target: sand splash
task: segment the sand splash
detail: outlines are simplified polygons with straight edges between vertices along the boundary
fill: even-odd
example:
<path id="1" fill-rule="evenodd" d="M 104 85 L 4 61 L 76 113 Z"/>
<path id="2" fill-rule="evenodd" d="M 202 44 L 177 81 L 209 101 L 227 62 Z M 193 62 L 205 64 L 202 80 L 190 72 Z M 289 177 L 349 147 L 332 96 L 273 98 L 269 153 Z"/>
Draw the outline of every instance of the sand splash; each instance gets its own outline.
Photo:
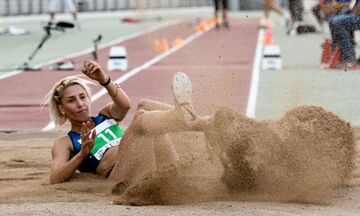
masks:
<path id="1" fill-rule="evenodd" d="M 120 204 L 144 205 L 151 204 L 179 204 L 195 202 L 219 200 L 240 200 L 308 202 L 323 202 L 333 190 L 344 184 L 350 177 L 354 162 L 355 144 L 353 133 L 350 124 L 320 107 L 310 106 L 302 106 L 289 111 L 279 121 L 258 122 L 227 108 L 222 108 L 217 111 L 210 126 L 205 132 L 205 136 L 215 155 L 220 157 L 209 157 L 205 156 L 191 160 L 183 160 L 178 164 L 165 169 L 147 174 L 129 185 L 119 183 L 113 190 L 115 195 L 114 202 Z"/>

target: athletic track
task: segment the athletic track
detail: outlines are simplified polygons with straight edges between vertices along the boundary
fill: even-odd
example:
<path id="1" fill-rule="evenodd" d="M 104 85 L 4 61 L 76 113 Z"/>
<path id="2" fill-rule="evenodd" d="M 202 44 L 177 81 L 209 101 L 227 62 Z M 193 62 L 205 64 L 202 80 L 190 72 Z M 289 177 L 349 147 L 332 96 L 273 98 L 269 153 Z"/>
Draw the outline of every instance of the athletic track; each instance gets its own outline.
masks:
<path id="1" fill-rule="evenodd" d="M 185 45 L 149 67 L 143 70 L 121 83 L 122 88 L 128 93 L 132 102 L 132 109 L 125 119 L 123 124 L 127 125 L 131 119 L 137 103 L 142 98 L 148 98 L 171 103 L 170 82 L 173 74 L 177 71 L 185 71 L 193 82 L 194 94 L 194 103 L 200 114 L 212 114 L 219 106 L 228 106 L 245 114 L 249 95 L 251 79 L 258 34 L 257 19 L 232 19 L 230 30 L 223 29 L 219 30 L 213 29 L 198 35 Z M 79 74 L 81 62 L 92 57 L 88 54 L 75 58 L 76 68 L 75 72 L 49 71 L 44 66 L 42 71 L 36 72 L 25 72 L 0 80 L 0 131 L 10 132 L 28 130 L 41 130 L 49 123 L 47 108 L 40 112 L 40 104 L 43 98 L 57 80 L 68 75 Z M 166 37 L 169 42 L 178 37 L 185 39 L 194 34 L 194 26 L 189 23 L 178 23 L 122 42 L 116 45 L 125 46 L 128 52 L 129 72 L 159 55 L 152 48 L 152 41 L 156 38 Z M 110 100 L 106 94 L 93 102 L 92 109 L 94 115 L 104 103 Z M 99 61 L 106 69 L 109 48 L 105 48 L 98 51 Z M 112 80 L 116 80 L 127 72 L 110 72 Z M 93 93 L 95 94 L 102 88 L 94 86 Z"/>

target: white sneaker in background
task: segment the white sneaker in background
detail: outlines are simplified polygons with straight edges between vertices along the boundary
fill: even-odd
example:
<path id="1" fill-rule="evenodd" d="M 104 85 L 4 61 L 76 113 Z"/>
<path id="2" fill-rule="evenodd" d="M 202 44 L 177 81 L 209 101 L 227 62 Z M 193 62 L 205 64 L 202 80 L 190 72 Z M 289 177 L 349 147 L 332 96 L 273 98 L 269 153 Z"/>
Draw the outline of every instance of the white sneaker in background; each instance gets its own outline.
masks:
<path id="1" fill-rule="evenodd" d="M 298 22 L 294 22 L 292 26 L 288 29 L 287 33 L 289 36 L 293 36 L 297 35 L 297 28 L 299 27 L 300 23 L 301 22 L 296 21 Z"/>

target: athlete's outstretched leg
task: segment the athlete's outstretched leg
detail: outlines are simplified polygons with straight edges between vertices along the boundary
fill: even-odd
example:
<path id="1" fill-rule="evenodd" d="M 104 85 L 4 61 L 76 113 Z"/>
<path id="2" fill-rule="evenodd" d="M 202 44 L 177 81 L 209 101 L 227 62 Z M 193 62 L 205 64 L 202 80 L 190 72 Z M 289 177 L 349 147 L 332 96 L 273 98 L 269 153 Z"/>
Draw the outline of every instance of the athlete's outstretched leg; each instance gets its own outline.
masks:
<path id="1" fill-rule="evenodd" d="M 141 99 L 139 103 L 138 102 L 137 110 L 144 110 L 148 111 L 157 110 L 170 110 L 175 108 L 174 105 L 172 105 L 165 103 L 153 100 L 147 99 Z"/>
<path id="2" fill-rule="evenodd" d="M 129 183 L 137 177 L 150 171 L 169 165 L 176 163 L 178 157 L 174 147 L 167 133 L 174 132 L 197 130 L 203 130 L 207 125 L 206 121 L 196 115 L 191 102 L 191 83 L 187 76 L 183 73 L 177 73 L 174 77 L 172 87 L 174 98 L 175 106 L 170 107 L 166 106 L 160 106 L 166 110 L 154 110 L 148 111 L 141 109 L 137 110 L 132 122 L 127 130 L 120 143 L 117 161 L 110 177 L 116 180 Z M 150 105 L 148 103 L 142 106 Z M 162 105 L 153 102 L 153 104 Z"/>

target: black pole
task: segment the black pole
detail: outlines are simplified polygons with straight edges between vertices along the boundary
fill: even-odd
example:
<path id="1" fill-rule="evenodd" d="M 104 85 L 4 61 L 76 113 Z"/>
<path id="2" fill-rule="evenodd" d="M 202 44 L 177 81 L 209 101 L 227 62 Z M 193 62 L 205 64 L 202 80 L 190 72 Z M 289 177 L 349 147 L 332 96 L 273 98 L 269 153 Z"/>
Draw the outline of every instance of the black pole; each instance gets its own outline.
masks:
<path id="1" fill-rule="evenodd" d="M 30 62 L 38 51 L 39 50 L 40 50 L 45 42 L 49 39 L 51 35 L 47 33 L 45 36 L 44 35 L 41 41 L 38 45 L 37 47 L 29 57 L 28 59 Z"/>
<path id="2" fill-rule="evenodd" d="M 45 42 L 49 39 L 51 35 L 48 32 L 42 39 L 38 46 L 36 48 L 28 58 L 28 61 L 24 62 L 22 66 L 19 69 L 27 71 L 34 71 L 41 70 L 41 68 L 33 68 L 29 66 L 31 65 L 29 65 L 32 60 L 37 53 L 41 48 Z"/>
<path id="3" fill-rule="evenodd" d="M 94 49 L 92 53 L 93 58 L 96 62 L 98 59 L 97 50 L 98 44 L 102 38 L 102 35 L 100 35 L 96 38 L 98 39 L 93 40 L 94 45 Z"/>

